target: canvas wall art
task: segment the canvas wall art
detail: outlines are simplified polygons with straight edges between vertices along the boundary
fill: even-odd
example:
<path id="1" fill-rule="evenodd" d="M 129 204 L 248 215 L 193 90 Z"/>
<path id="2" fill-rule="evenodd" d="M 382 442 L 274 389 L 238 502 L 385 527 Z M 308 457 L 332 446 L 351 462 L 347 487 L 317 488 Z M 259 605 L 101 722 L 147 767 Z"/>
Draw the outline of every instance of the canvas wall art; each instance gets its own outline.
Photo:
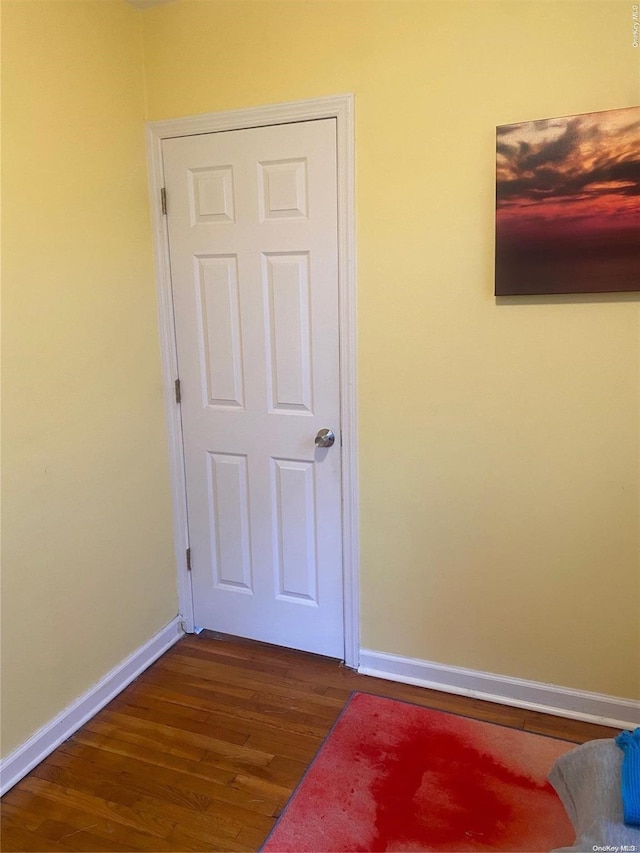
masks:
<path id="1" fill-rule="evenodd" d="M 497 127 L 496 162 L 496 228 L 495 295 L 519 295 L 632 291 L 640 290 L 640 107 L 622 109 L 506 125 Z"/>

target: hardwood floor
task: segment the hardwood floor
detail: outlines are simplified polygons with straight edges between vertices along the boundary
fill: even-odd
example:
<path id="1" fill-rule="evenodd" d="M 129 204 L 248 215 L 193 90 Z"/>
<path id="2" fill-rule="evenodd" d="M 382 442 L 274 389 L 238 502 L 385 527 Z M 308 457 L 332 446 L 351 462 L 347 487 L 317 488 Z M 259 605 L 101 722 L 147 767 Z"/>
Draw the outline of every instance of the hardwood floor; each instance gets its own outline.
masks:
<path id="1" fill-rule="evenodd" d="M 206 632 L 184 638 L 112 702 L 3 797 L 1 851 L 111 851 L 253 851 L 261 845 L 353 690 L 404 699 L 433 708 L 577 742 L 618 734 L 617 730 L 359 675 L 335 661 Z"/>

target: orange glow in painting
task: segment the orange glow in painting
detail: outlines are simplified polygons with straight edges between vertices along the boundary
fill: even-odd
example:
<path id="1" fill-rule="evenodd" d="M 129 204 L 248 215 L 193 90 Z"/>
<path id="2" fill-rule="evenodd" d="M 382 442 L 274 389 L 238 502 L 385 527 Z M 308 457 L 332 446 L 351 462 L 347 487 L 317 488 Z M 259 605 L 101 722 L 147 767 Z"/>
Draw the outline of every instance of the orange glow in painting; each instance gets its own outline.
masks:
<path id="1" fill-rule="evenodd" d="M 622 291 L 640 290 L 640 107 L 502 126 L 497 128 L 496 241 L 496 295 L 521 294 Z"/>

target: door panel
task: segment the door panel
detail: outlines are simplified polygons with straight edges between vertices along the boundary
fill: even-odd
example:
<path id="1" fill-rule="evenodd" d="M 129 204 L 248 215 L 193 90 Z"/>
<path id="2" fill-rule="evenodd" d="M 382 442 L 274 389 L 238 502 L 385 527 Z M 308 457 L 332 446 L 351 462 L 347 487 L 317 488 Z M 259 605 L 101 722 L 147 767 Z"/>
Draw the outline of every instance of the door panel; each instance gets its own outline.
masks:
<path id="1" fill-rule="evenodd" d="M 244 376 L 240 332 L 240 314 L 236 257 L 199 256 L 195 258 L 197 265 L 196 275 L 200 286 L 197 308 L 199 317 L 199 340 L 201 360 L 205 382 L 205 399 L 207 405 L 216 405 L 244 407 Z"/>
<path id="2" fill-rule="evenodd" d="M 321 120 L 163 140 L 163 150 L 182 413 L 195 620 L 202 627 L 338 657 L 344 656 L 340 446 L 316 449 L 313 441 L 319 429 L 330 428 L 340 436 L 336 148 L 334 119 Z"/>
<path id="3" fill-rule="evenodd" d="M 251 551 L 249 531 L 249 501 L 247 459 L 246 455 L 221 454 L 208 452 L 208 470 L 209 516 L 212 525 L 211 538 L 212 567 L 214 571 L 212 581 L 213 585 L 222 588 L 226 586 L 232 589 L 253 592 Z"/>
<path id="4" fill-rule="evenodd" d="M 312 412 L 311 393 L 312 354 L 310 347 L 311 324 L 309 298 L 309 259 L 306 253 L 297 254 L 264 255 L 263 276 L 266 290 L 265 299 L 268 321 L 267 343 L 269 364 L 269 393 L 271 411 L 287 411 Z"/>

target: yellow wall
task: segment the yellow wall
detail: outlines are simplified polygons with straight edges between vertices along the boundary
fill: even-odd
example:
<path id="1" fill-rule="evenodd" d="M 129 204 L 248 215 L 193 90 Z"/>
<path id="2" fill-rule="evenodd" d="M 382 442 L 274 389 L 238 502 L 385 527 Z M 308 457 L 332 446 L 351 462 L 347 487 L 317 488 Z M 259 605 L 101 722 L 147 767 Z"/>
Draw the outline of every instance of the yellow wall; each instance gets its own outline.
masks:
<path id="1" fill-rule="evenodd" d="M 366 648 L 632 698 L 640 698 L 639 448 L 638 302 L 636 295 L 495 300 L 492 294 L 495 125 L 637 104 L 640 52 L 632 47 L 631 3 L 625 2 L 406 2 L 182 0 L 143 13 L 149 119 L 155 119 L 350 92 L 356 95 L 362 595 L 362 642 Z"/>
<path id="2" fill-rule="evenodd" d="M 3 754 L 7 754 L 170 621 L 177 611 L 166 448 L 144 146 L 144 100 L 140 14 L 119 0 L 54 1 L 2 0 L 3 58 L 3 585 L 2 590 Z"/>

